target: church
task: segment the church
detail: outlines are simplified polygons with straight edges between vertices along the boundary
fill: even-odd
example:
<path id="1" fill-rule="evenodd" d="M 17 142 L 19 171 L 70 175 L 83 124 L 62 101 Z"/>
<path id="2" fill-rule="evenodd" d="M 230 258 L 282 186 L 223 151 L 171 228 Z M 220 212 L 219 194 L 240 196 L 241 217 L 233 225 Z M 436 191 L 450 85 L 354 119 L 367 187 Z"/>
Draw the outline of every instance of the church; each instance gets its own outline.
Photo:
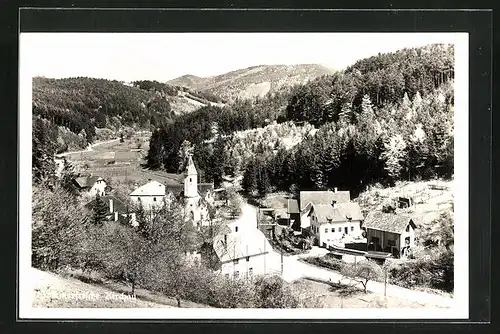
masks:
<path id="1" fill-rule="evenodd" d="M 183 194 L 185 206 L 186 219 L 190 219 L 198 225 L 202 225 L 203 226 L 208 225 L 208 206 L 214 204 L 214 198 L 213 194 L 214 188 L 214 183 L 198 183 L 198 174 L 191 155 L 189 155 L 184 182 L 184 192 Z"/>
<path id="2" fill-rule="evenodd" d="M 208 217 L 209 219 L 208 206 L 214 204 L 214 183 L 198 183 L 198 174 L 191 155 L 188 155 L 187 167 L 184 176 L 184 185 L 166 185 L 156 181 L 151 180 L 146 184 L 136 189 L 130 194 L 131 202 L 151 210 L 161 207 L 167 202 L 169 197 L 172 196 L 180 200 L 184 203 L 186 219 L 191 220 L 198 226 L 204 226 L 208 225 Z"/>

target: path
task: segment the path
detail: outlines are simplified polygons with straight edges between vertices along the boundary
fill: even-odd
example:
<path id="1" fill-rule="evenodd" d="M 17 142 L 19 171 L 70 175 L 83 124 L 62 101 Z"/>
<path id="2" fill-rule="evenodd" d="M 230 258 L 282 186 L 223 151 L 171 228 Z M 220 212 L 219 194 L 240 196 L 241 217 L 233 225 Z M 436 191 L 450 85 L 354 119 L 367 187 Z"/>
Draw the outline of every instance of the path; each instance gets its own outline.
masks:
<path id="1" fill-rule="evenodd" d="M 308 253 L 290 256 L 283 256 L 283 277 L 286 281 L 291 282 L 300 278 L 307 277 L 315 278 L 328 281 L 337 282 L 343 279 L 341 274 L 331 270 L 306 263 L 298 260 L 302 258 L 310 257 L 327 254 L 328 250 L 314 246 Z M 443 307 L 452 307 L 454 302 L 452 298 L 426 292 L 408 289 L 387 283 L 387 288 L 386 292 L 388 297 L 395 297 L 412 301 L 424 304 L 432 304 Z M 245 228 L 256 228 L 257 220 L 257 208 L 245 202 L 242 207 L 242 213 L 238 219 L 234 222 Z M 281 254 L 276 251 L 268 244 L 269 248 L 269 252 L 266 256 L 266 267 L 270 271 L 281 272 Z M 384 295 L 384 284 L 379 282 L 370 281 L 367 285 L 367 290 L 380 295 Z M 349 280 L 345 278 L 342 281 L 346 282 Z M 360 283 L 357 284 L 362 287 Z"/>
<path id="2" fill-rule="evenodd" d="M 61 158 L 68 155 L 86 152 L 91 151 L 93 151 L 93 148 L 100 145 L 114 142 L 119 140 L 121 139 L 114 139 L 106 141 L 98 142 L 89 145 L 86 149 L 78 151 L 64 152 L 65 153 L 56 154 L 55 157 L 57 158 Z"/>

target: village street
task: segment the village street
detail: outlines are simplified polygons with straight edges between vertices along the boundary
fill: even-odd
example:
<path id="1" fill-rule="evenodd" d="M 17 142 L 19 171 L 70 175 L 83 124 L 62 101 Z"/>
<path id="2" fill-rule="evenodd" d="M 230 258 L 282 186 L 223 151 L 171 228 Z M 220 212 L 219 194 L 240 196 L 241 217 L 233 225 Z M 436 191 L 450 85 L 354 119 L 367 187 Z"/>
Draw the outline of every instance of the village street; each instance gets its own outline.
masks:
<path id="1" fill-rule="evenodd" d="M 319 267 L 300 261 L 301 258 L 324 255 L 328 252 L 325 248 L 313 247 L 308 253 L 299 255 L 283 256 L 283 277 L 287 282 L 291 282 L 300 278 L 307 277 L 328 281 L 348 283 L 349 279 L 343 278 L 340 273 L 324 268 Z M 386 291 L 387 296 L 400 298 L 423 304 L 432 304 L 441 307 L 452 307 L 454 300 L 451 298 L 431 293 L 403 288 L 392 284 L 387 284 Z M 245 202 L 242 206 L 242 213 L 238 219 L 232 223 L 240 226 L 243 233 L 246 228 L 257 228 L 257 208 Z M 273 249 L 267 239 L 263 238 L 268 252 L 266 256 L 266 273 L 281 273 L 281 254 Z M 370 281 L 367 285 L 367 290 L 380 295 L 384 294 L 384 283 Z M 361 288 L 363 286 L 359 283 L 355 283 Z"/>

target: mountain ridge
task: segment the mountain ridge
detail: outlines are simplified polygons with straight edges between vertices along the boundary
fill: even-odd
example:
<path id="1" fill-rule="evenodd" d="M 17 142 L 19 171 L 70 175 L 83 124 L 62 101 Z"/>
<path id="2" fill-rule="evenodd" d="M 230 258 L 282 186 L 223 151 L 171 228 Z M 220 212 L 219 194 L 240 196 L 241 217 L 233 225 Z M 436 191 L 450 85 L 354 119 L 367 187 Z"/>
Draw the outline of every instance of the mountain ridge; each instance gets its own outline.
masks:
<path id="1" fill-rule="evenodd" d="M 320 64 L 298 64 L 290 65 L 279 64 L 275 65 L 256 65 L 241 69 L 238 69 L 221 74 L 212 76 L 202 77 L 191 74 L 187 74 L 167 81 L 167 84 L 184 87 L 201 91 L 209 92 L 228 100 L 233 100 L 237 98 L 252 98 L 258 96 L 264 96 L 267 92 L 272 92 L 284 86 L 289 86 L 297 84 L 301 84 L 320 76 L 334 73 L 335 70 Z"/>

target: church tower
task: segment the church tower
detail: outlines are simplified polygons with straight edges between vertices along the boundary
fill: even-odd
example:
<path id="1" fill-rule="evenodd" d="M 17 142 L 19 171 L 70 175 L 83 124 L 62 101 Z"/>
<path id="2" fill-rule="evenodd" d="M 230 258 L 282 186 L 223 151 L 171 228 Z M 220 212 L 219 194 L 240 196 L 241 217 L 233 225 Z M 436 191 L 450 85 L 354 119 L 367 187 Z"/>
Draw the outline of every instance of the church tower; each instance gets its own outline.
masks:
<path id="1" fill-rule="evenodd" d="M 186 173 L 186 177 L 184 181 L 184 197 L 187 198 L 195 198 L 199 196 L 198 191 L 198 174 L 193 161 L 192 156 L 190 153 L 188 156 L 188 160 Z"/>

